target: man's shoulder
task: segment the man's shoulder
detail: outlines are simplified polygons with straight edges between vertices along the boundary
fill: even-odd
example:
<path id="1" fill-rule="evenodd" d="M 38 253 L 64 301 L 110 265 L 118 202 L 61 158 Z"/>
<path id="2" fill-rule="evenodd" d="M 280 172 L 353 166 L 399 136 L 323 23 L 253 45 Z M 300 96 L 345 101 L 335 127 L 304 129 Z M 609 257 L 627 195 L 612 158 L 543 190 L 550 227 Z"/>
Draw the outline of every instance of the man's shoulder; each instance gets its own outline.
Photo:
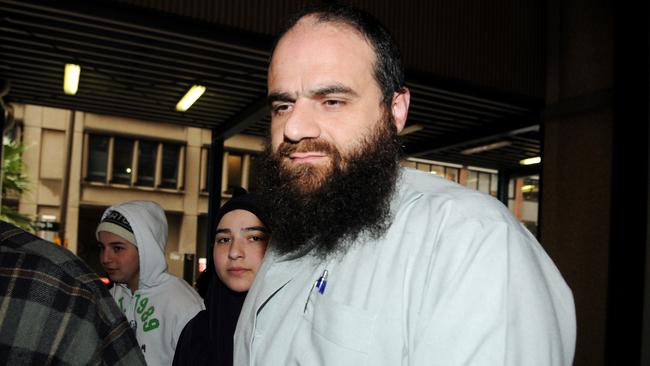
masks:
<path id="1" fill-rule="evenodd" d="M 119 320 L 121 313 L 113 306 L 113 300 L 107 289 L 98 276 L 84 261 L 65 248 L 37 237 L 21 229 L 0 221 L 0 266 L 21 270 L 11 272 L 14 278 L 26 281 L 37 281 L 43 286 L 43 290 L 52 293 L 58 293 L 65 292 L 69 298 L 74 298 L 78 308 L 95 307 L 106 323 L 113 323 Z"/>
<path id="2" fill-rule="evenodd" d="M 67 249 L 63 247 L 42 239 L 21 229 L 15 227 L 0 220 L 0 244 L 2 252 L 6 256 L 11 254 L 21 256 L 26 259 L 13 265 L 18 266 L 26 266 L 33 270 L 43 269 L 44 271 L 48 270 L 52 270 L 56 272 L 55 274 L 61 278 L 69 278 L 84 284 L 91 284 L 96 285 L 99 279 L 95 272 L 91 269 L 78 257 Z"/>
<path id="3" fill-rule="evenodd" d="M 463 217 L 502 220 L 507 213 L 507 208 L 500 202 L 490 195 L 465 187 L 457 183 L 435 175 L 411 169 L 403 169 L 400 179 L 400 187 L 401 209 L 408 207 L 420 207 L 421 209 L 432 210 L 440 214 L 452 212 Z"/>

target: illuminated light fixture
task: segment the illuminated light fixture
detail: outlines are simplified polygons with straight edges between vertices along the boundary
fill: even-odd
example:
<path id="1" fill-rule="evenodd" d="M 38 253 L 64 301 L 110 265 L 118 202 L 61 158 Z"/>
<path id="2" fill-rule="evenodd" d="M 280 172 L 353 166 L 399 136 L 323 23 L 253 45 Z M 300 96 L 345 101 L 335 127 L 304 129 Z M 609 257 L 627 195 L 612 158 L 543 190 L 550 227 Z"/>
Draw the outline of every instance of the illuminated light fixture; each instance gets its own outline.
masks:
<path id="1" fill-rule="evenodd" d="M 71 95 L 75 95 L 77 93 L 80 75 L 81 70 L 79 65 L 73 64 L 66 64 L 65 67 L 63 91 L 64 89 L 65 94 Z"/>
<path id="2" fill-rule="evenodd" d="M 525 185 L 521 187 L 521 191 L 526 193 L 534 191 L 535 187 L 535 185 Z"/>
<path id="3" fill-rule="evenodd" d="M 500 141 L 498 142 L 492 143 L 474 147 L 462 150 L 461 154 L 465 155 L 469 155 L 479 153 L 504 147 L 512 145 L 512 141 Z"/>
<path id="4" fill-rule="evenodd" d="M 539 164 L 541 161 L 541 157 L 531 157 L 533 158 L 529 158 L 521 160 L 520 161 L 519 163 L 522 165 L 530 165 Z"/>
<path id="5" fill-rule="evenodd" d="M 420 124 L 414 124 L 404 128 L 404 129 L 397 135 L 402 136 L 416 132 L 421 130 L 424 129 L 424 126 Z"/>
<path id="6" fill-rule="evenodd" d="M 176 106 L 176 110 L 182 112 L 187 111 L 203 94 L 206 90 L 206 87 L 199 85 L 193 85 L 189 90 L 181 99 Z"/>

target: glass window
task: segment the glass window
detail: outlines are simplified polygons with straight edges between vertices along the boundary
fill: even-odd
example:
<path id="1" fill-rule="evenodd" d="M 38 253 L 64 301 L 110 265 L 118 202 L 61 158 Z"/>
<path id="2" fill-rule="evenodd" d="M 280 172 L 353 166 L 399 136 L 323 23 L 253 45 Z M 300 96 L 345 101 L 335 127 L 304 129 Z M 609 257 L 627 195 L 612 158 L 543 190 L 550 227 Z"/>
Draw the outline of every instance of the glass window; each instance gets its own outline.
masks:
<path id="1" fill-rule="evenodd" d="M 5 131 L 4 136 L 8 138 L 9 140 L 18 142 L 22 142 L 23 140 L 23 131 L 24 127 L 22 122 L 20 121 L 15 121 L 15 123 L 9 127 L 9 129 Z"/>
<path id="2" fill-rule="evenodd" d="M 163 146 L 162 167 L 162 171 L 161 178 L 160 187 L 176 189 L 178 181 L 179 161 L 180 146 L 177 144 L 173 144 L 165 143 Z"/>
<path id="3" fill-rule="evenodd" d="M 89 135 L 88 154 L 88 168 L 86 180 L 91 181 L 106 182 L 107 167 L 108 157 L 109 137 L 96 135 Z"/>
<path id="4" fill-rule="evenodd" d="M 523 199 L 525 201 L 534 202 L 538 202 L 539 188 L 539 182 L 537 179 L 525 178 L 523 182 L 523 186 L 521 187 Z"/>
<path id="5" fill-rule="evenodd" d="M 114 140 L 113 159 L 113 177 L 112 182 L 115 183 L 130 184 L 132 171 L 133 147 L 134 142 L 132 139 L 116 137 Z"/>
<path id="6" fill-rule="evenodd" d="M 227 162 L 228 166 L 227 174 L 228 182 L 226 189 L 226 193 L 232 194 L 234 187 L 241 187 L 242 173 L 242 164 L 243 160 L 241 155 L 229 153 Z"/>
<path id="7" fill-rule="evenodd" d="M 490 177 L 490 195 L 496 197 L 498 189 L 498 175 L 496 174 L 491 174 Z"/>
<path id="8" fill-rule="evenodd" d="M 477 189 L 478 185 L 478 172 L 469 170 L 468 173 L 467 178 L 466 185 L 468 188 Z"/>
<path id="9" fill-rule="evenodd" d="M 538 234 L 537 229 L 539 206 L 537 201 L 539 193 L 539 176 L 531 176 L 515 178 L 510 180 L 511 193 L 512 197 L 509 201 L 509 207 L 514 216 L 527 227 L 530 232 L 534 235 Z"/>
<path id="10" fill-rule="evenodd" d="M 415 169 L 416 167 L 416 162 L 411 161 L 407 160 L 401 160 L 400 164 L 402 167 L 413 168 Z"/>
<path id="11" fill-rule="evenodd" d="M 459 178 L 459 169 L 457 168 L 446 167 L 445 170 L 445 176 L 446 178 L 455 182 L 458 182 Z"/>
<path id="12" fill-rule="evenodd" d="M 481 192 L 489 194 L 490 192 L 490 183 L 491 173 L 479 172 L 478 175 L 478 190 Z"/>
<path id="13" fill-rule="evenodd" d="M 158 144 L 152 141 L 140 140 L 138 146 L 138 160 L 137 185 L 153 187 L 154 186 L 157 148 Z"/>
<path id="14" fill-rule="evenodd" d="M 419 163 L 419 161 L 416 165 L 416 168 L 421 171 L 428 172 L 430 172 L 430 164 L 423 163 Z"/>
<path id="15" fill-rule="evenodd" d="M 436 165 L 430 165 L 430 172 L 441 177 L 445 177 L 444 169 L 446 169 L 442 166 Z"/>

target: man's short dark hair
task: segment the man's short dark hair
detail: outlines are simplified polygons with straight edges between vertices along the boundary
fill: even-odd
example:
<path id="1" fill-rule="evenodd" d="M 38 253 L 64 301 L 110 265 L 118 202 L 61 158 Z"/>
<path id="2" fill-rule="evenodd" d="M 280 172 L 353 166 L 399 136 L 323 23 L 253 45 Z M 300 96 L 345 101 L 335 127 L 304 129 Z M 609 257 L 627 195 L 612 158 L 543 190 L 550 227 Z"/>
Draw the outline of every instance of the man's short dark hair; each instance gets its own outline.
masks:
<path id="1" fill-rule="evenodd" d="M 389 108 L 392 102 L 393 94 L 397 92 L 402 92 L 404 88 L 404 72 L 401 62 L 401 56 L 398 46 L 389 32 L 374 16 L 364 11 L 347 5 L 334 2 L 313 4 L 306 7 L 291 16 L 277 39 L 273 51 L 279 40 L 305 16 L 314 16 L 318 22 L 327 22 L 345 24 L 358 31 L 371 45 L 375 54 L 374 77 L 382 93 L 382 103 Z"/>

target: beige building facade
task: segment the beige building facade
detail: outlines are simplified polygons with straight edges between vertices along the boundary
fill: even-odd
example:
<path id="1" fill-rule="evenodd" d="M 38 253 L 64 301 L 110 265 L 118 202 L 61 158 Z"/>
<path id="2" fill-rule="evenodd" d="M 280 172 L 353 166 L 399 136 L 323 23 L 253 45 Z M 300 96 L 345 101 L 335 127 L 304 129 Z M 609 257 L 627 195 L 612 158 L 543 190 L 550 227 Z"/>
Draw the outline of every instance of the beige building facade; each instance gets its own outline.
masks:
<path id="1" fill-rule="evenodd" d="M 22 141 L 27 147 L 23 155 L 25 173 L 32 183 L 32 189 L 21 197 L 18 203 L 18 211 L 40 221 L 53 221 L 64 226 L 63 239 L 66 247 L 83 258 L 96 270 L 102 272 L 97 259 L 97 243 L 94 237 L 94 230 L 104 210 L 111 205 L 128 200 L 154 200 L 165 209 L 169 226 L 169 238 L 166 249 L 168 264 L 172 273 L 182 277 L 185 254 L 205 255 L 206 220 L 208 208 L 207 179 L 208 153 L 211 140 L 211 130 L 153 122 L 31 105 L 14 105 L 14 112 Z M 229 198 L 227 187 L 237 185 L 248 189 L 251 158 L 263 150 L 263 139 L 239 134 L 225 142 L 223 185 L 223 199 Z M 57 233 L 39 231 L 39 235 L 54 241 L 60 241 Z"/>

